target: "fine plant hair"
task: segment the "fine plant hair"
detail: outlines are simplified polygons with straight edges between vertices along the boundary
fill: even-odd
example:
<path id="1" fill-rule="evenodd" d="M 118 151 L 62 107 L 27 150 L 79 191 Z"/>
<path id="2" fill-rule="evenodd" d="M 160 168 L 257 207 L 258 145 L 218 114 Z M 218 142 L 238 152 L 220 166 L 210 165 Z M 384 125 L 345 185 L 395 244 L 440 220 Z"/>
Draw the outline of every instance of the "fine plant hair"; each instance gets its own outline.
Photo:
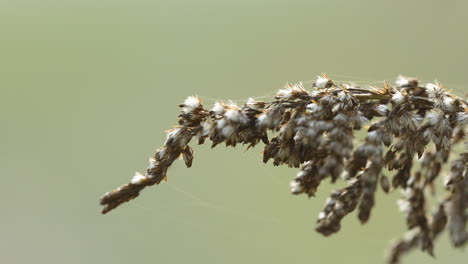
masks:
<path id="1" fill-rule="evenodd" d="M 316 79 L 312 91 L 307 90 L 302 83 L 288 85 L 279 91 L 271 102 L 258 101 L 251 98 L 241 107 L 234 103 L 216 102 L 210 110 L 204 108 L 201 98 L 190 96 L 184 101 L 177 126 L 168 131 L 166 142 L 151 159 L 145 174 L 136 173 L 129 183 L 105 194 L 100 201 L 104 214 L 137 197 L 145 187 L 158 184 L 167 178 L 167 170 L 177 158 L 182 157 L 187 167 L 191 167 L 194 156 L 189 144 L 194 138 L 200 145 L 209 140 L 214 148 L 221 143 L 234 147 L 238 144 L 247 144 L 249 148 L 263 142 L 263 163 L 271 161 L 274 166 L 285 165 L 300 169 L 290 185 L 292 193 L 314 196 L 321 182 L 328 178 L 333 183 L 340 179 L 347 182 L 347 186 L 332 192 L 317 220 L 316 231 L 326 236 L 332 235 L 340 230 L 342 218 L 356 209 L 360 223 L 368 222 L 375 203 L 375 194 L 379 186 L 385 193 L 400 189 L 403 197 L 397 202 L 406 217 L 407 233 L 400 239 L 395 241 L 389 251 L 387 263 L 399 263 L 403 255 L 417 247 L 433 256 L 434 241 L 444 230 L 448 230 L 453 247 L 462 247 L 468 240 L 467 224 L 468 192 L 468 159 L 466 126 L 468 122 L 468 102 L 454 94 L 439 82 L 424 84 L 417 79 L 399 76 L 394 86 L 385 81 L 381 87 L 363 86 L 334 83 L 325 73 Z M 445 193 L 431 211 L 430 197 L 442 189 Z M 356 130 L 366 131 L 364 142 L 358 144 L 354 134 Z M 451 169 L 444 172 L 443 165 Z M 446 174 L 445 180 L 440 179 L 442 174 Z"/>

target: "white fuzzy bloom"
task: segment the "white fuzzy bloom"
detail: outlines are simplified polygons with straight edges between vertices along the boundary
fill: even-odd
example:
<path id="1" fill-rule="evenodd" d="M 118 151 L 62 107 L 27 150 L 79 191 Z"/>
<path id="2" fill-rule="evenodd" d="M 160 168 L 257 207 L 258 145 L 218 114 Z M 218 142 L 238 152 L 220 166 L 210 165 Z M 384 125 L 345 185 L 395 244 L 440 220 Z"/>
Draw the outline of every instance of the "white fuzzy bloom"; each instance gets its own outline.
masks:
<path id="1" fill-rule="evenodd" d="M 201 102 L 199 98 L 194 96 L 190 96 L 186 98 L 184 102 L 183 112 L 185 113 L 189 113 L 200 106 L 201 104 Z"/>
<path id="2" fill-rule="evenodd" d="M 237 103 L 231 100 L 229 100 L 228 103 L 228 107 L 233 108 L 238 108 L 238 107 Z"/>
<path id="3" fill-rule="evenodd" d="M 308 94 L 308 93 L 304 88 L 301 82 L 298 84 L 293 84 L 295 85 L 288 84 L 285 88 L 278 91 L 276 95 L 276 98 L 285 100 L 290 99 L 295 95 L 302 94 Z"/>
<path id="4" fill-rule="evenodd" d="M 326 88 L 327 84 L 329 83 L 329 79 L 322 76 L 317 76 L 317 78 L 315 82 L 315 87 L 319 88 L 320 89 Z"/>
<path id="5" fill-rule="evenodd" d="M 336 101 L 336 99 L 332 96 L 328 94 L 324 96 L 320 99 L 320 101 L 321 103 L 328 104 L 330 105 L 335 103 Z"/>
<path id="6" fill-rule="evenodd" d="M 442 92 L 442 88 L 438 85 L 431 83 L 427 83 L 425 87 L 427 92 L 431 98 L 441 93 Z"/>
<path id="7" fill-rule="evenodd" d="M 344 104 L 342 103 L 337 103 L 339 104 L 335 104 L 332 108 L 332 112 L 335 113 L 336 113 L 342 110 L 344 106 Z"/>
<path id="8" fill-rule="evenodd" d="M 293 188 L 298 187 L 300 184 L 300 182 L 294 180 L 290 182 L 290 187 Z"/>
<path id="9" fill-rule="evenodd" d="M 397 199 L 397 204 L 401 212 L 405 213 L 409 213 L 409 212 L 411 209 L 410 203 L 409 202 L 405 200 L 399 199 L 398 201 Z"/>
<path id="10" fill-rule="evenodd" d="M 401 75 L 400 75 L 396 78 L 398 79 L 394 82 L 398 85 L 402 87 L 404 86 L 408 86 L 409 84 L 409 80 L 408 78 Z"/>
<path id="11" fill-rule="evenodd" d="M 396 104 L 398 105 L 404 102 L 405 98 L 405 97 L 401 92 L 397 91 L 395 91 L 397 92 L 393 95 L 391 100 Z"/>
<path id="12" fill-rule="evenodd" d="M 407 188 L 402 191 L 403 195 L 407 198 L 411 198 L 414 194 L 414 190 L 411 188 Z M 410 178 L 408 181 L 409 181 L 413 180 L 414 182 L 414 178 L 413 177 L 415 176 L 411 176 L 413 179 Z"/>
<path id="13" fill-rule="evenodd" d="M 434 126 L 439 123 L 442 117 L 441 115 L 438 111 L 434 111 L 434 110 L 427 113 L 426 117 L 427 117 L 430 124 L 430 125 Z"/>
<path id="14" fill-rule="evenodd" d="M 257 125 L 260 127 L 269 127 L 270 123 L 271 123 L 271 119 L 268 115 L 267 113 L 263 113 L 259 115 L 257 119 Z"/>
<path id="15" fill-rule="evenodd" d="M 381 104 L 375 107 L 374 108 L 375 111 L 381 115 L 385 116 L 386 114 L 387 116 L 388 110 L 389 112 L 387 105 L 383 104 Z"/>
<path id="16" fill-rule="evenodd" d="M 253 98 L 248 98 L 246 105 L 251 108 L 256 109 L 258 108 L 257 103 L 257 101 Z"/>
<path id="17" fill-rule="evenodd" d="M 212 109 L 210 110 L 213 111 L 216 115 L 220 115 L 224 112 L 225 108 L 224 104 L 220 102 L 216 102 Z"/>
<path id="18" fill-rule="evenodd" d="M 285 88 L 287 89 L 282 89 L 277 92 L 276 97 L 280 98 L 281 99 L 287 99 L 292 96 L 292 94 L 293 90 L 290 88 Z"/>
<path id="19" fill-rule="evenodd" d="M 323 212 L 320 212 L 318 216 L 318 220 L 321 220 L 326 218 L 326 213 L 322 211 Z"/>
<path id="20" fill-rule="evenodd" d="M 234 127 L 230 125 L 226 126 L 222 129 L 221 134 L 225 137 L 227 138 L 232 136 L 235 131 Z"/>
<path id="21" fill-rule="evenodd" d="M 225 117 L 229 120 L 233 122 L 238 123 L 240 118 L 239 116 L 240 114 L 238 110 L 236 109 L 228 109 L 224 114 Z"/>
<path id="22" fill-rule="evenodd" d="M 133 178 L 131 180 L 131 184 L 140 184 L 142 183 L 145 178 L 146 180 L 146 176 L 145 176 L 138 172 L 135 172 L 135 174 Z"/>
<path id="23" fill-rule="evenodd" d="M 349 100 L 350 98 L 349 94 L 343 91 L 342 91 L 340 92 L 339 92 L 337 97 L 339 101 L 343 102 Z M 349 85 L 343 85 L 347 88 L 349 88 Z"/>
<path id="24" fill-rule="evenodd" d="M 208 136 L 213 126 L 213 123 L 209 122 L 204 122 L 202 126 L 202 135 L 204 136 Z"/>
<path id="25" fill-rule="evenodd" d="M 311 103 L 307 105 L 307 110 L 311 113 L 315 113 L 320 111 L 324 108 L 323 107 L 315 103 Z"/>
<path id="26" fill-rule="evenodd" d="M 443 99 L 443 106 L 445 110 L 450 111 L 454 111 L 455 109 L 455 99 L 450 96 L 444 96 Z"/>
<path id="27" fill-rule="evenodd" d="M 302 178 L 306 176 L 308 174 L 304 171 L 303 170 L 299 171 L 296 175 L 296 179 Z"/>
<path id="28" fill-rule="evenodd" d="M 222 130 L 226 125 L 227 121 L 225 119 L 221 119 L 217 121 L 217 128 L 218 130 Z"/>
<path id="29" fill-rule="evenodd" d="M 291 192 L 294 193 L 298 193 L 302 192 L 302 188 L 300 184 L 300 182 L 294 180 L 290 182 Z"/>
<path id="30" fill-rule="evenodd" d="M 235 123 L 237 123 L 246 124 L 248 121 L 248 119 L 246 115 L 237 109 L 228 109 L 224 114 L 225 118 Z"/>

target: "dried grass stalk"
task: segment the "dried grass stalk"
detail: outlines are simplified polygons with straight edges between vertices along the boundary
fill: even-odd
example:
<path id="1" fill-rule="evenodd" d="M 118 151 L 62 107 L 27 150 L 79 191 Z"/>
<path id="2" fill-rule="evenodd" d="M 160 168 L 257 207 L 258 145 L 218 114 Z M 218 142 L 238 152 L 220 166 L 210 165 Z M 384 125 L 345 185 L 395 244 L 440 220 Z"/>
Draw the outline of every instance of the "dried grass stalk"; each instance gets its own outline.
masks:
<path id="1" fill-rule="evenodd" d="M 447 226 L 452 243 L 456 248 L 465 245 L 468 239 L 466 227 L 468 202 L 468 155 L 466 151 L 453 161 L 450 174 L 446 183 L 447 196 L 432 216 L 428 212 L 427 196 L 435 194 L 435 183 L 448 159 L 455 151 L 455 145 L 467 140 L 468 106 L 466 101 L 454 95 L 441 84 L 423 84 L 418 80 L 400 76 L 393 87 L 386 82 L 380 87 L 361 87 L 344 84 L 336 84 L 324 74 L 313 85 L 314 91 L 309 91 L 301 84 L 290 84 L 278 91 L 273 102 L 265 102 L 249 99 L 242 107 L 234 103 L 217 102 L 210 110 L 205 109 L 199 97 L 189 97 L 180 106 L 179 125 L 168 131 L 166 142 L 151 159 L 145 175 L 137 173 L 129 183 L 105 194 L 99 202 L 104 206 L 102 213 L 106 213 L 120 205 L 137 197 L 145 187 L 157 184 L 166 179 L 167 170 L 177 158 L 182 157 L 187 167 L 192 166 L 193 152 L 188 143 L 195 137 L 201 145 L 208 139 L 214 147 L 221 143 L 233 147 L 239 144 L 247 144 L 249 149 L 262 141 L 265 146 L 262 159 L 266 163 L 271 159 L 274 166 L 285 165 L 301 169 L 291 184 L 291 193 L 313 196 L 322 181 L 329 177 L 332 183 L 341 178 L 349 181 L 348 186 L 332 193 L 319 217 L 316 230 L 327 236 L 339 231 L 343 217 L 358 208 L 358 218 L 363 224 L 368 221 L 375 203 L 375 196 L 379 183 L 385 193 L 400 188 L 405 196 L 399 202 L 401 209 L 406 215 L 406 220 L 409 231 L 405 237 L 394 244 L 390 251 L 388 263 L 398 263 L 402 255 L 417 247 L 433 255 L 433 241 Z M 354 131 L 363 129 L 367 125 L 367 134 L 363 143 L 355 147 Z M 381 173 L 384 168 L 394 173 L 391 181 Z"/>

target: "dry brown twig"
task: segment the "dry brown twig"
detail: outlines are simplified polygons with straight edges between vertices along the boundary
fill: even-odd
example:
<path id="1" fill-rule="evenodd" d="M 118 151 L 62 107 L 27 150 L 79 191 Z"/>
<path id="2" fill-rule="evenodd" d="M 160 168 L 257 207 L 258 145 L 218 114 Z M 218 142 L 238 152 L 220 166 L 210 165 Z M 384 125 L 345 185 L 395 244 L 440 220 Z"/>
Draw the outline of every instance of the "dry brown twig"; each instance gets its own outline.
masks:
<path id="1" fill-rule="evenodd" d="M 447 226 L 453 246 L 460 247 L 466 244 L 468 237 L 466 228 L 468 201 L 468 152 L 461 153 L 452 163 L 450 174 L 446 183 L 447 197 L 440 203 L 432 217 L 428 211 L 427 196 L 434 193 L 434 181 L 440 176 L 442 165 L 447 164 L 456 144 L 466 142 L 467 136 L 465 130 L 468 123 L 468 104 L 462 99 L 452 94 L 441 84 L 424 84 L 413 78 L 399 77 L 394 87 L 385 82 L 381 88 L 372 87 L 364 88 L 343 84 L 336 84 L 323 73 L 312 86 L 316 89 L 310 92 L 301 83 L 287 86 L 276 94 L 274 102 L 265 102 L 249 99 L 245 105 L 239 106 L 234 103 L 217 102 L 210 111 L 205 109 L 200 98 L 189 96 L 181 106 L 179 125 L 169 131 L 165 145 L 151 158 L 146 174 L 136 174 L 130 182 L 104 195 L 100 201 L 104 214 L 120 205 L 137 197 L 145 187 L 157 184 L 166 179 L 167 170 L 175 160 L 182 156 L 187 167 L 192 166 L 193 152 L 188 143 L 195 137 L 201 145 L 208 139 L 212 142 L 212 147 L 224 142 L 227 147 L 247 143 L 249 148 L 261 142 L 265 144 L 262 160 L 266 163 L 271 159 L 275 166 L 284 164 L 301 169 L 291 184 L 292 193 L 313 196 L 321 182 L 328 177 L 334 182 L 341 177 L 349 182 L 348 186 L 332 193 L 319 217 L 316 230 L 326 236 L 339 232 L 341 219 L 357 208 L 359 221 L 366 223 L 370 217 L 378 184 L 386 193 L 391 189 L 401 189 L 405 197 L 399 201 L 401 210 L 405 213 L 409 231 L 404 238 L 395 242 L 389 253 L 388 263 L 399 263 L 401 256 L 417 246 L 433 256 L 433 241 Z M 358 146 L 354 145 L 354 130 L 360 130 L 369 125 L 364 143 Z M 395 173 L 391 181 L 381 173 L 383 168 Z"/>

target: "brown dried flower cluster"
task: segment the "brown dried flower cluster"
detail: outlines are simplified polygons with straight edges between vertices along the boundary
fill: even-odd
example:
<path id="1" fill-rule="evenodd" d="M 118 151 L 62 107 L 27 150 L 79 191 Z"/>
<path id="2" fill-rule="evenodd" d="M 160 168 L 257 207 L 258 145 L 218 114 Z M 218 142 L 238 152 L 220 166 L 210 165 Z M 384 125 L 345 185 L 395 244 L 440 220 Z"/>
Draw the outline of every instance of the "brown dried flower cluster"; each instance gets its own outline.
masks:
<path id="1" fill-rule="evenodd" d="M 460 247 L 467 243 L 468 173 L 468 153 L 465 146 L 463 154 L 454 155 L 456 144 L 467 141 L 468 105 L 466 101 L 454 95 L 441 84 L 423 84 L 416 79 L 399 76 L 394 86 L 384 83 L 382 87 L 361 87 L 344 84 L 336 84 L 324 74 L 313 85 L 314 91 L 306 90 L 302 83 L 288 85 L 277 93 L 273 102 L 265 102 L 249 99 L 242 107 L 234 103 L 217 102 L 210 110 L 205 109 L 200 98 L 189 96 L 181 106 L 179 125 L 168 132 L 165 144 L 152 158 L 145 174 L 136 174 L 129 183 L 105 194 L 99 202 L 105 207 L 102 212 L 106 213 L 120 205 L 137 197 L 145 187 L 157 184 L 166 179 L 167 170 L 176 159 L 182 157 L 187 167 L 192 166 L 193 152 L 189 144 L 194 137 L 201 145 L 207 140 L 212 141 L 212 147 L 224 142 L 227 147 L 246 143 L 250 149 L 261 141 L 265 146 L 262 159 L 266 164 L 270 159 L 275 166 L 285 164 L 290 167 L 301 168 L 295 179 L 291 183 L 291 193 L 313 196 L 322 181 L 328 178 L 333 182 L 341 178 L 349 182 L 347 187 L 335 191 L 331 194 L 318 218 L 316 230 L 326 236 L 339 232 L 342 218 L 357 208 L 360 223 L 368 222 L 375 203 L 375 194 L 379 185 L 385 193 L 399 188 L 403 193 L 403 198 L 399 202 L 400 208 L 406 215 L 408 233 L 391 247 L 388 263 L 399 263 L 401 256 L 416 247 L 433 255 L 434 240 L 444 229 L 448 229 L 453 246 Z M 428 200 L 437 190 L 435 182 L 440 177 L 443 165 L 450 163 L 450 172 L 445 182 L 446 196 L 435 208 L 435 212 L 431 215 Z M 367 132 L 363 143 L 356 146 L 354 131 L 366 128 Z M 393 175 L 390 181 L 382 170 L 389 170 Z"/>

